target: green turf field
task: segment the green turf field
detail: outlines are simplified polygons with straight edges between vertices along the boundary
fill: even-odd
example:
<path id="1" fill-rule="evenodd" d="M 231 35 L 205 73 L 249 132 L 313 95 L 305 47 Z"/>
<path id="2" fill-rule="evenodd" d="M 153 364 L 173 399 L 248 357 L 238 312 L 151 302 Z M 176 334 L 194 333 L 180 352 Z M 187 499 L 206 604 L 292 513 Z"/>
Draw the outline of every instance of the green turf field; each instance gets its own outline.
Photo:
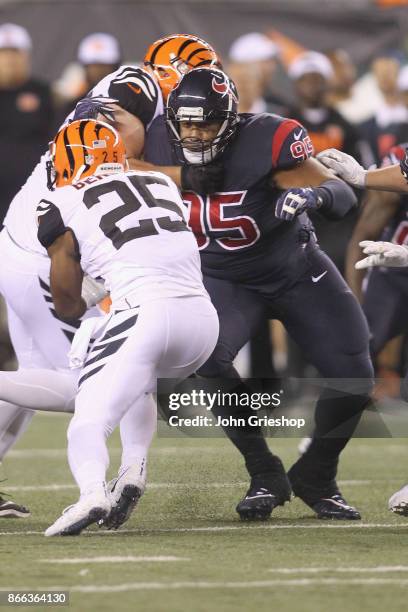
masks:
<path id="1" fill-rule="evenodd" d="M 408 593 L 408 520 L 391 514 L 386 508 L 388 496 L 408 480 L 408 440 L 355 440 L 344 454 L 339 477 L 345 497 L 360 508 L 363 515 L 362 523 L 329 523 L 316 520 L 309 509 L 297 499 L 277 510 L 269 522 L 250 525 L 239 522 L 233 508 L 246 489 L 245 472 L 236 451 L 224 439 L 159 438 L 154 444 L 150 459 L 149 487 L 134 516 L 120 532 L 108 533 L 95 528 L 77 538 L 45 538 L 41 533 L 77 495 L 65 458 L 66 417 L 37 415 L 27 434 L 9 456 L 1 471 L 8 479 L 0 487 L 31 508 L 32 516 L 28 519 L 0 519 L 0 589 L 62 589 L 70 591 L 71 610 L 167 612 L 291 611 L 312 612 L 327 610 L 332 612 L 365 610 L 375 612 L 406 610 Z M 272 442 L 288 468 L 296 456 L 297 440 L 280 440 Z M 119 459 L 118 438 L 112 440 L 112 462 L 116 468 Z"/>

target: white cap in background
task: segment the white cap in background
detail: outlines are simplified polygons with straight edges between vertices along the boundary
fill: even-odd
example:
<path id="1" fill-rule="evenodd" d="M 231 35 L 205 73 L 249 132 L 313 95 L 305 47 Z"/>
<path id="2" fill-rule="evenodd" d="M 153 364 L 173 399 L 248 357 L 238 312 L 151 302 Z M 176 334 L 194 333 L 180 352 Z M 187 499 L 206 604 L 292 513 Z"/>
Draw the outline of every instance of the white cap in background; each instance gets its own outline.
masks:
<path id="1" fill-rule="evenodd" d="M 8 48 L 12 49 L 16 49 L 24 51 L 30 51 L 32 47 L 31 37 L 26 29 L 18 25 L 11 23 L 0 24 L 0 48 L 4 49 Z"/>
<path id="2" fill-rule="evenodd" d="M 234 62 L 246 63 L 272 59 L 278 55 L 279 51 L 278 47 L 270 38 L 263 34 L 259 33 L 248 33 L 237 38 L 230 47 L 229 54 L 229 59 Z"/>
<path id="3" fill-rule="evenodd" d="M 398 83 L 397 81 L 399 91 L 408 91 L 408 65 L 406 65 L 400 70 L 398 78 Z"/>
<path id="4" fill-rule="evenodd" d="M 315 73 L 322 75 L 326 79 L 332 78 L 333 74 L 333 68 L 331 63 L 327 57 L 319 52 L 310 51 L 302 54 L 295 59 L 289 66 L 288 74 L 291 79 L 295 80 L 306 74 Z"/>
<path id="5" fill-rule="evenodd" d="M 85 65 L 90 64 L 118 64 L 121 60 L 121 52 L 118 40 L 112 35 L 105 33 L 94 33 L 85 37 L 81 42 L 78 49 L 78 58 L 79 62 Z"/>

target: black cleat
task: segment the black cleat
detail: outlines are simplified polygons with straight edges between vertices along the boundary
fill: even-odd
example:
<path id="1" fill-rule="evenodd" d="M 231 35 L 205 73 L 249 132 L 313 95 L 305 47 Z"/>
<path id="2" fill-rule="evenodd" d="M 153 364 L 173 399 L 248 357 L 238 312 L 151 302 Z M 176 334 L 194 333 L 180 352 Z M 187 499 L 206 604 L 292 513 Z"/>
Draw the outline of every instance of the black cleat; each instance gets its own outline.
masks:
<path id="1" fill-rule="evenodd" d="M 284 503 L 280 502 L 277 497 L 268 489 L 264 487 L 250 487 L 245 497 L 240 501 L 236 507 L 236 510 L 242 520 L 253 521 L 260 520 L 267 520 L 269 519 L 274 508 Z"/>
<path id="2" fill-rule="evenodd" d="M 236 510 L 242 520 L 252 521 L 269 519 L 274 508 L 284 505 L 285 501 L 290 501 L 291 497 L 291 487 L 282 463 L 279 458 L 275 457 L 276 465 L 273 472 L 263 474 L 252 478 L 250 487 L 244 498 L 236 505 Z"/>
<path id="3" fill-rule="evenodd" d="M 104 527 L 109 530 L 112 529 L 118 529 L 121 525 L 127 521 L 134 510 L 139 500 L 143 493 L 140 488 L 135 485 L 127 484 L 123 488 L 118 499 L 112 505 L 111 511 L 108 516 L 98 523 L 99 525 Z"/>
<path id="4" fill-rule="evenodd" d="M 361 516 L 357 509 L 351 506 L 349 506 L 340 493 L 339 493 L 327 498 L 323 498 L 311 507 L 316 513 L 318 519 L 354 520 L 361 520 Z"/>
<path id="5" fill-rule="evenodd" d="M 30 516 L 30 511 L 25 507 L 14 502 L 14 501 L 5 499 L 0 494 L 0 518 L 26 518 Z"/>
<path id="6" fill-rule="evenodd" d="M 337 467 L 337 461 L 330 465 L 307 464 L 304 460 L 302 456 L 289 471 L 288 475 L 293 491 L 294 495 L 298 497 L 316 513 L 318 519 L 351 520 L 361 520 L 361 516 L 357 509 L 347 504 L 343 496 L 339 490 L 335 479 L 335 475 Z"/>

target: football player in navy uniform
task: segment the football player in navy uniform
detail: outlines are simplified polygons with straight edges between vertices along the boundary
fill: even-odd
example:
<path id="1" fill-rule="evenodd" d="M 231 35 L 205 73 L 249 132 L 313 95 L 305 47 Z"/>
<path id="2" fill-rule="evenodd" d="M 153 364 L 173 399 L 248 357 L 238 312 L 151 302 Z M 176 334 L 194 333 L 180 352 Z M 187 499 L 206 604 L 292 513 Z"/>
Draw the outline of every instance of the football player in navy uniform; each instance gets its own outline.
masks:
<path id="1" fill-rule="evenodd" d="M 355 279 L 354 283 L 358 289 L 366 272 L 370 269 L 367 285 L 364 294 L 363 308 L 367 318 L 372 336 L 371 349 L 374 359 L 387 341 L 407 330 L 406 314 L 408 298 L 408 219 L 408 194 L 385 191 L 370 191 L 368 200 L 355 230 L 349 249 L 349 257 L 350 277 Z M 392 167 L 394 172 L 400 164 L 403 173 L 408 143 L 405 143 L 392 148 L 382 163 L 382 169 Z M 390 496 L 388 506 L 391 511 L 404 516 L 408 516 L 408 484 Z M 408 374 L 406 374 L 401 385 L 401 395 L 408 400 Z M 366 257 L 360 262 L 361 252 L 359 245 L 363 246 Z M 355 265 L 354 278 L 351 270 Z"/>
<path id="2" fill-rule="evenodd" d="M 370 191 L 349 245 L 347 260 L 347 280 L 357 297 L 361 296 L 363 309 L 367 318 L 371 334 L 371 351 L 373 356 L 377 355 L 389 340 L 407 331 L 407 324 L 405 315 L 408 301 L 408 274 L 406 268 L 391 268 L 387 267 L 375 268 L 369 274 L 366 287 L 363 294 L 362 287 L 366 270 L 355 270 L 355 264 L 361 257 L 361 250 L 358 244 L 363 240 L 377 240 L 386 241 L 401 245 L 408 244 L 408 195 L 379 191 Z M 382 168 L 398 163 L 403 159 L 408 142 L 392 148 L 382 162 Z"/>
<path id="3" fill-rule="evenodd" d="M 235 86 L 221 70 L 197 68 L 184 76 L 168 98 L 165 119 L 155 119 L 147 134 L 144 159 L 154 164 L 201 168 L 203 173 L 220 164 L 224 171 L 222 187 L 216 193 L 183 191 L 183 199 L 190 209 L 190 223 L 199 244 L 205 284 L 219 315 L 221 329 L 218 344 L 213 354 L 198 373 L 204 377 L 237 378 L 237 389 L 245 388 L 233 366 L 233 360 L 241 347 L 247 343 L 263 314 L 280 320 L 324 378 L 345 379 L 337 389 L 325 387 L 316 403 L 315 434 L 308 450 L 290 469 L 287 478 L 280 459 L 271 453 L 260 431 L 252 427 L 226 427 L 225 431 L 244 457 L 251 480 L 249 491 L 236 508 L 242 519 L 267 518 L 275 507 L 290 499 L 291 490 L 316 512 L 318 518 L 359 519 L 360 513 L 345 501 L 336 483 L 338 456 L 350 438 L 369 399 L 373 373 L 368 347 L 368 328 L 359 304 L 329 258 L 319 248 L 306 211 L 317 210 L 328 219 L 339 219 L 357 203 L 351 189 L 311 157 L 312 147 L 306 130 L 296 121 L 269 114 L 237 115 L 237 96 Z M 217 415 L 247 417 L 252 411 L 244 406 L 218 407 L 214 410 Z"/>

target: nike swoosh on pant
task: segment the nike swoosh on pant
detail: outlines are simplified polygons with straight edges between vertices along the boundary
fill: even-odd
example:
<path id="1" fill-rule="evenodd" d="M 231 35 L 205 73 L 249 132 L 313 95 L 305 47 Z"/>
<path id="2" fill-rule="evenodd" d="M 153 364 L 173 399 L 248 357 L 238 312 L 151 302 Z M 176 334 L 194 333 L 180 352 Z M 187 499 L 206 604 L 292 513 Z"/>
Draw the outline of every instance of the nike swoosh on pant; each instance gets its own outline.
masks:
<path id="1" fill-rule="evenodd" d="M 327 270 L 325 271 L 321 274 L 320 275 L 315 277 L 316 276 L 312 276 L 312 282 L 316 283 L 317 282 L 327 274 Z"/>

